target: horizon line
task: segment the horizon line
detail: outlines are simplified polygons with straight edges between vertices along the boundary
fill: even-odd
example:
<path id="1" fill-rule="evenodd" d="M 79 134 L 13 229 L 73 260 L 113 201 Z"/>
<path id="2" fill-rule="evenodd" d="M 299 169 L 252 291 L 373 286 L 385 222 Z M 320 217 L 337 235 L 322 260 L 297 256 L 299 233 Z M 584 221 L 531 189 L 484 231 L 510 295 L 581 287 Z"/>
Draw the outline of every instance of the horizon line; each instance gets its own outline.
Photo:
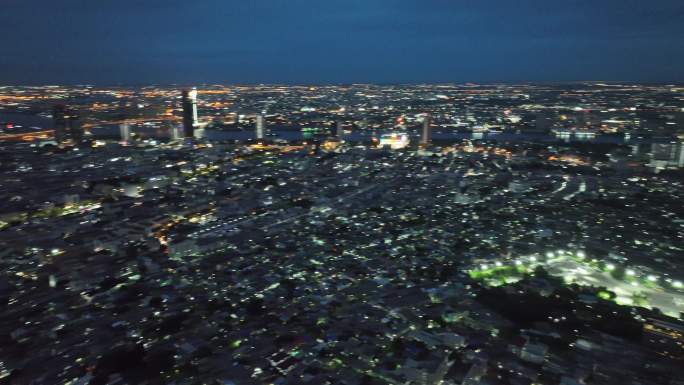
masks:
<path id="1" fill-rule="evenodd" d="M 460 86 L 516 85 L 565 85 L 586 84 L 601 85 L 599 84 L 616 85 L 626 84 L 635 85 L 684 85 L 684 80 L 658 81 L 618 80 L 562 80 L 557 81 L 450 81 L 428 82 L 311 82 L 307 83 L 299 82 L 213 82 L 200 82 L 196 83 L 176 82 L 163 83 L 157 82 L 144 83 L 140 82 L 74 82 L 52 83 L 0 83 L 0 88 L 13 87 L 58 87 L 69 86 L 92 87 L 138 87 L 142 86 L 177 87 L 208 86 L 279 86 L 302 87 L 351 86 L 359 85 L 392 86 L 437 86 L 441 85 Z"/>

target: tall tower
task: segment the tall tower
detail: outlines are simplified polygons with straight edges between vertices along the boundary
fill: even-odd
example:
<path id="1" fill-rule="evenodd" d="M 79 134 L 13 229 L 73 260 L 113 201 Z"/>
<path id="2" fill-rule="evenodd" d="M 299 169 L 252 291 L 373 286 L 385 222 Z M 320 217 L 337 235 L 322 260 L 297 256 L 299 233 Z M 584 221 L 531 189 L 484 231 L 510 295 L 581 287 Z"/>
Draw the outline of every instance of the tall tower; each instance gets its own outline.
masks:
<path id="1" fill-rule="evenodd" d="M 120 131 L 121 142 L 126 144 L 130 142 L 131 135 L 130 134 L 130 125 L 127 123 L 123 123 L 119 125 Z"/>
<path id="2" fill-rule="evenodd" d="M 344 126 L 342 121 L 337 121 L 336 124 L 336 135 L 339 140 L 342 140 L 344 136 Z"/>
<path id="3" fill-rule="evenodd" d="M 171 128 L 171 132 L 170 136 L 172 140 L 182 140 L 183 138 L 183 127 L 179 124 L 174 124 Z"/>
<path id="4" fill-rule="evenodd" d="M 57 142 L 61 142 L 69 140 L 76 142 L 80 142 L 83 138 L 83 131 L 80 122 L 80 118 L 76 112 L 65 105 L 61 104 L 59 105 L 55 105 L 53 109 L 53 114 L 55 138 Z"/>
<path id="5" fill-rule="evenodd" d="M 265 126 L 265 117 L 261 114 L 260 114 L 256 116 L 256 122 L 255 133 L 256 139 L 262 139 L 264 138 Z"/>
<path id="6" fill-rule="evenodd" d="M 430 115 L 426 114 L 423 120 L 423 124 L 421 140 L 421 144 L 425 146 L 429 144 L 431 140 L 431 122 Z"/>
<path id="7" fill-rule="evenodd" d="M 67 132 L 67 118 L 66 120 L 67 113 L 67 109 L 65 105 L 55 105 L 53 108 L 53 115 L 55 141 L 60 142 L 66 140 Z"/>
<path id="8" fill-rule="evenodd" d="M 191 138 L 194 137 L 194 131 L 198 124 L 197 99 L 197 91 L 195 87 L 190 90 L 182 90 L 182 97 L 183 119 L 184 136 L 187 138 Z"/>

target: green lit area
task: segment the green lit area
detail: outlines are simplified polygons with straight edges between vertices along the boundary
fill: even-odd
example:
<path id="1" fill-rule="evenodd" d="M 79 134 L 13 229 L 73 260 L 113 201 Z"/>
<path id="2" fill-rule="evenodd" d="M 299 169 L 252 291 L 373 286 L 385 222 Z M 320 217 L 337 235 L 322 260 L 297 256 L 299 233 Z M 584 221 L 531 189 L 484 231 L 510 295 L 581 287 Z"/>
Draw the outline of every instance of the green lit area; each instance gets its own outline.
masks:
<path id="1" fill-rule="evenodd" d="M 498 286 L 498 285 L 514 283 L 524 278 L 526 274 L 530 273 L 530 270 L 526 267 L 522 265 L 507 266 L 503 265 L 470 270 L 469 273 L 470 277 L 476 280 L 481 280 L 492 286 Z"/>
<path id="2" fill-rule="evenodd" d="M 614 302 L 621 305 L 660 309 L 664 313 L 677 318 L 684 309 L 684 293 L 681 281 L 654 273 L 643 267 L 625 266 L 588 257 L 581 251 L 569 252 L 560 250 L 539 255 L 526 256 L 481 264 L 468 271 L 470 277 L 484 283 L 488 286 L 499 286 L 517 282 L 528 276 L 532 275 L 535 269 L 542 268 L 551 275 L 562 279 L 566 285 L 575 285 L 607 289 L 597 291 L 597 298 Z"/>

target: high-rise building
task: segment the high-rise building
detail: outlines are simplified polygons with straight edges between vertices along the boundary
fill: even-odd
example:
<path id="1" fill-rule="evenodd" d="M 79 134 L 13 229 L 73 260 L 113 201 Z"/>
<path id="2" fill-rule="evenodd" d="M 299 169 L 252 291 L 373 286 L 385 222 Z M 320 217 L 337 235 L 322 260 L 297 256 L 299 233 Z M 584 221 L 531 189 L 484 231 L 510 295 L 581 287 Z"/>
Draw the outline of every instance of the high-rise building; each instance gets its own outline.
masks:
<path id="1" fill-rule="evenodd" d="M 183 90 L 182 95 L 183 121 L 184 135 L 186 138 L 190 138 L 194 137 L 194 133 L 195 129 L 198 125 L 197 98 L 197 92 L 196 88 L 189 90 Z"/>
<path id="2" fill-rule="evenodd" d="M 183 128 L 182 126 L 178 124 L 174 124 L 171 128 L 171 139 L 174 140 L 179 140 L 183 139 Z"/>
<path id="3" fill-rule="evenodd" d="M 421 144 L 424 145 L 428 145 L 431 141 L 431 121 L 430 116 L 426 114 L 423 120 L 423 124 L 421 140 Z"/>
<path id="4" fill-rule="evenodd" d="M 556 117 L 554 111 L 546 109 L 536 112 L 535 123 L 535 130 L 538 132 L 548 132 L 553 128 L 556 121 Z"/>
<path id="5" fill-rule="evenodd" d="M 124 143 L 129 143 L 131 138 L 130 127 L 131 126 L 127 123 L 123 123 L 119 125 L 120 131 L 121 142 Z"/>
<path id="6" fill-rule="evenodd" d="M 684 142 L 671 142 L 669 143 L 655 143 L 651 144 L 651 151 L 650 156 L 651 160 L 650 164 L 655 167 L 663 169 L 666 168 L 680 168 L 684 167 Z"/>
<path id="7" fill-rule="evenodd" d="M 80 123 L 80 118 L 77 112 L 67 107 L 66 105 L 60 104 L 53 107 L 53 114 L 55 138 L 56 142 L 72 141 L 77 143 L 83 140 L 83 130 Z"/>
<path id="8" fill-rule="evenodd" d="M 68 124 L 66 116 L 67 116 L 67 107 L 64 105 L 56 105 L 53 107 L 53 111 L 52 115 L 53 117 L 54 135 L 55 139 L 58 143 L 62 142 L 66 140 L 67 132 L 67 126 Z"/>
<path id="9" fill-rule="evenodd" d="M 262 139 L 264 138 L 265 130 L 265 124 L 266 126 L 265 117 L 260 114 L 256 116 L 256 122 L 255 133 L 256 139 Z"/>
<path id="10" fill-rule="evenodd" d="M 651 153 L 652 159 L 656 160 L 665 161 L 673 161 L 676 156 L 676 151 L 677 147 L 675 143 L 653 143 L 651 146 Z"/>
<path id="11" fill-rule="evenodd" d="M 337 121 L 336 124 L 336 137 L 340 140 L 342 140 L 344 137 L 344 126 L 342 121 Z"/>

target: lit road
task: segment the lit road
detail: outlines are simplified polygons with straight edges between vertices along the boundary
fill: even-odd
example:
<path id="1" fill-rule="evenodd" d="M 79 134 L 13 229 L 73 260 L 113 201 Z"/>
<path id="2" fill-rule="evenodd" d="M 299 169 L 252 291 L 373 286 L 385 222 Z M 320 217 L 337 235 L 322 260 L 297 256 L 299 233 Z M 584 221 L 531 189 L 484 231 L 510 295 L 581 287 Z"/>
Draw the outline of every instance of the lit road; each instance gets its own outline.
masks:
<path id="1" fill-rule="evenodd" d="M 46 139 L 50 138 L 54 136 L 54 130 L 43 130 L 41 131 L 37 131 L 20 133 L 12 134 L 4 134 L 0 135 L 0 141 L 29 141 L 41 139 Z"/>

